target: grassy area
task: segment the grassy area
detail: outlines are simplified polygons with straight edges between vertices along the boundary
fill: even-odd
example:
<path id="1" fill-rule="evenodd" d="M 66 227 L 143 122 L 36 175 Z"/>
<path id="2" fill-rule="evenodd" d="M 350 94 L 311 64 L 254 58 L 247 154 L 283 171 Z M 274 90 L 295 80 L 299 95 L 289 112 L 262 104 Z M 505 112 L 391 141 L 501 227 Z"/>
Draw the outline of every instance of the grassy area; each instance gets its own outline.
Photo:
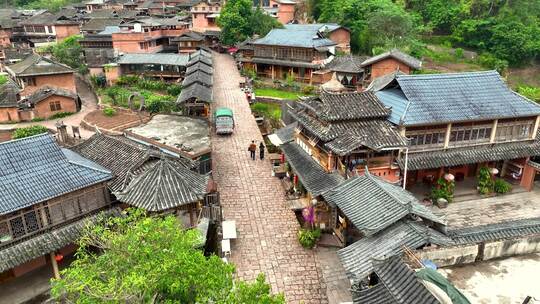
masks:
<path id="1" fill-rule="evenodd" d="M 293 92 L 287 91 L 271 88 L 256 88 L 255 91 L 256 96 L 272 97 L 286 99 L 290 99 L 294 100 L 298 98 L 298 96 L 302 96 L 305 95 L 299 92 Z"/>
<path id="2" fill-rule="evenodd" d="M 266 118 L 271 119 L 275 121 L 279 121 L 281 118 L 281 108 L 279 104 L 257 102 L 251 105 L 251 107 L 252 111 Z"/>

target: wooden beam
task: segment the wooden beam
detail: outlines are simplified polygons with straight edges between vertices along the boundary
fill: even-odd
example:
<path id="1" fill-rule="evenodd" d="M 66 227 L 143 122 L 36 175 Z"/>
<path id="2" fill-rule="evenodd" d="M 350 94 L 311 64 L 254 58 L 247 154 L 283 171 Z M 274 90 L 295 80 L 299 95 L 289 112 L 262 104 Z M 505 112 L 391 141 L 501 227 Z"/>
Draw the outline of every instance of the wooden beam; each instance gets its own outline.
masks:
<path id="1" fill-rule="evenodd" d="M 60 279 L 60 276 L 58 264 L 55 257 L 55 253 L 53 252 L 49 252 L 51 263 L 53 270 L 53 275 L 55 279 Z"/>

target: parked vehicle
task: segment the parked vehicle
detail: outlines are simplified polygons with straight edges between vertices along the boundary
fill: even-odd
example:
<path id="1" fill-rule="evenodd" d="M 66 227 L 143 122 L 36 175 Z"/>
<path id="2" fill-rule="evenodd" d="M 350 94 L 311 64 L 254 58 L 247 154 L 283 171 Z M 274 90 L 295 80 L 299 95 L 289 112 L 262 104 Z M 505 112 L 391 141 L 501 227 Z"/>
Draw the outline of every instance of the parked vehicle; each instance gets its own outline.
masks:
<path id="1" fill-rule="evenodd" d="M 228 108 L 223 107 L 217 109 L 214 114 L 214 118 L 216 134 L 232 134 L 235 126 L 233 111 Z"/>

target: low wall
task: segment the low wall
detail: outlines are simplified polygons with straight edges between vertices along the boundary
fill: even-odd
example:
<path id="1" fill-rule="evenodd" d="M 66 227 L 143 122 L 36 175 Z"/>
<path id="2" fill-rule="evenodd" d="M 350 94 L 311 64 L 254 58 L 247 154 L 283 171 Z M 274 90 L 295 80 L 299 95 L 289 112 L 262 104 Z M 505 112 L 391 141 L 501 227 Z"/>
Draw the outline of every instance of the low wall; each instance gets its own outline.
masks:
<path id="1" fill-rule="evenodd" d="M 540 252 L 540 233 L 519 238 L 503 240 L 459 246 L 432 248 L 426 248 L 415 252 L 420 259 L 427 259 L 431 260 L 439 267 L 443 267 L 467 264 L 476 262 L 500 258 Z"/>
<path id="2" fill-rule="evenodd" d="M 438 267 L 442 267 L 465 264 L 471 263 L 475 262 L 478 252 L 479 245 L 475 244 L 470 245 L 455 247 L 446 247 L 431 249 L 427 249 L 417 252 L 417 256 L 421 259 L 427 259 L 433 261 Z"/>
<path id="3" fill-rule="evenodd" d="M 527 254 L 538 252 L 540 252 L 540 235 L 536 235 L 525 238 L 519 239 L 513 239 L 488 243 L 486 243 L 483 252 L 483 260 L 488 260 L 497 258 L 504 257 Z"/>

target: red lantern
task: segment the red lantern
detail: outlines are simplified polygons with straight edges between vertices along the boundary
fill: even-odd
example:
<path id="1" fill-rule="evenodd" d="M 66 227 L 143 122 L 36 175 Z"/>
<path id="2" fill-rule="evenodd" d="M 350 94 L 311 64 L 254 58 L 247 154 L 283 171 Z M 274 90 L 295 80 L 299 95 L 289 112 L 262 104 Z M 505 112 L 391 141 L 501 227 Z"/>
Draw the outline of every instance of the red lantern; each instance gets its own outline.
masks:
<path id="1" fill-rule="evenodd" d="M 285 154 L 282 153 L 280 156 L 280 162 L 283 163 L 285 162 Z"/>
<path id="2" fill-rule="evenodd" d="M 296 175 L 294 175 L 293 179 L 294 185 L 297 185 L 298 183 L 298 176 Z"/>
<path id="3" fill-rule="evenodd" d="M 62 261 L 64 257 L 62 254 L 56 254 L 55 256 L 55 260 L 58 262 Z"/>

